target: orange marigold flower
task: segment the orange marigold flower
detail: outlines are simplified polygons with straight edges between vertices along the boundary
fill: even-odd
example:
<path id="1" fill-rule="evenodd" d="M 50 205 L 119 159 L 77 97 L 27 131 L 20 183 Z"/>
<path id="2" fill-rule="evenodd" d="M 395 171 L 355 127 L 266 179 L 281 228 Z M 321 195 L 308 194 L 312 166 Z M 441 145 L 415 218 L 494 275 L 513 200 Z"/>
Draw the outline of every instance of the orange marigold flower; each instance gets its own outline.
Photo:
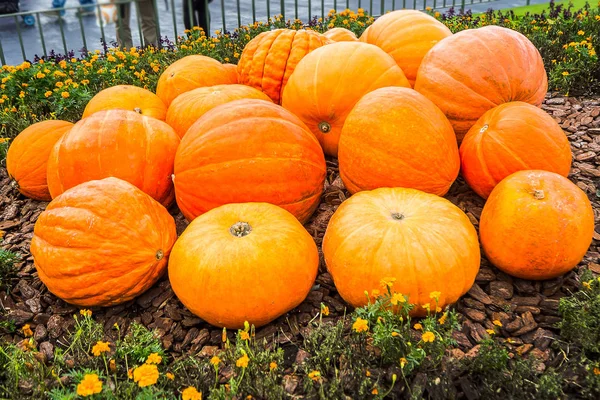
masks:
<path id="1" fill-rule="evenodd" d="M 144 387 L 152 385 L 156 383 L 159 376 L 159 372 L 157 366 L 154 364 L 144 364 L 134 369 L 133 374 L 134 382 L 138 383 L 139 387 Z"/>
<path id="2" fill-rule="evenodd" d="M 321 374 L 319 371 L 313 370 L 308 375 L 308 377 L 312 380 L 316 382 L 320 380 L 321 378 Z"/>
<path id="3" fill-rule="evenodd" d="M 250 338 L 250 336 L 248 332 L 246 331 L 241 331 L 240 334 L 240 338 L 243 340 L 249 340 Z"/>
<path id="4" fill-rule="evenodd" d="M 432 332 L 425 332 L 422 336 L 423 343 L 424 342 L 433 342 L 435 339 L 435 334 Z"/>
<path id="5" fill-rule="evenodd" d="M 102 353 L 110 351 L 109 342 L 105 342 L 99 341 L 93 346 L 92 350 L 92 354 L 97 357 L 101 355 Z"/>
<path id="6" fill-rule="evenodd" d="M 182 400 L 202 400 L 202 393 L 197 391 L 198 390 L 194 387 L 189 387 L 183 390 L 182 395 Z"/>
<path id="7" fill-rule="evenodd" d="M 359 317 L 358 317 L 354 323 L 353 322 L 352 329 L 356 332 L 365 332 L 369 330 L 368 323 L 368 321 Z"/>
<path id="8" fill-rule="evenodd" d="M 77 394 L 80 396 L 85 397 L 100 393 L 102 390 L 102 383 L 96 374 L 86 374 L 81 382 L 77 386 Z"/>
<path id="9" fill-rule="evenodd" d="M 168 371 L 165 375 L 167 379 L 172 380 L 174 380 L 174 376 L 175 377 L 173 373 L 169 372 Z"/>
<path id="10" fill-rule="evenodd" d="M 242 368 L 247 368 L 249 362 L 249 358 L 247 354 L 243 354 L 243 356 L 239 358 L 236 362 L 236 366 Z"/>
<path id="11" fill-rule="evenodd" d="M 146 361 L 147 364 L 160 364 L 162 361 L 162 357 L 156 353 L 153 353 L 149 355 Z"/>
<path id="12" fill-rule="evenodd" d="M 214 366 L 218 366 L 221 361 L 221 359 L 217 356 L 213 356 L 210 360 L 210 364 L 212 364 Z"/>
<path id="13" fill-rule="evenodd" d="M 25 337 L 29 337 L 33 336 L 33 333 L 31 329 L 29 324 L 27 324 L 22 327 L 22 331 Z"/>
<path id="14" fill-rule="evenodd" d="M 277 363 L 273 361 L 273 362 L 270 363 L 269 366 L 270 371 L 272 371 L 276 369 L 277 369 L 278 365 Z"/>

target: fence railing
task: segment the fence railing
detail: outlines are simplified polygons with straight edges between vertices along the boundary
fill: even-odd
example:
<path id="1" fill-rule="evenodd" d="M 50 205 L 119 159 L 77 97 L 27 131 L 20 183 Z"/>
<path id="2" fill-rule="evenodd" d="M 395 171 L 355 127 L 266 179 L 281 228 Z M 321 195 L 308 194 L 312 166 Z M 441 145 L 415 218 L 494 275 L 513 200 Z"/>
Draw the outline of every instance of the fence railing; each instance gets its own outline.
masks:
<path id="1" fill-rule="evenodd" d="M 146 14 L 144 22 L 139 8 L 152 1 L 156 11 L 153 18 L 157 37 L 166 37 L 175 42 L 186 26 L 203 25 L 202 20 L 196 24 L 192 18 L 193 8 L 192 0 L 118 0 L 114 0 L 117 10 L 115 24 L 106 24 L 100 16 L 105 4 L 91 4 L 25 11 L 10 14 L 0 15 L 0 61 L 2 65 L 19 63 L 24 60 L 31 60 L 35 56 L 49 56 L 50 50 L 65 54 L 82 49 L 91 50 L 102 49 L 103 44 L 109 45 L 114 42 L 121 44 L 129 21 L 124 21 L 124 17 L 133 18 L 137 25 L 135 44 L 145 46 L 144 31 L 145 25 L 150 25 Z M 306 22 L 315 16 L 324 18 L 331 9 L 340 11 L 347 8 L 355 10 L 362 8 L 371 15 L 378 16 L 388 11 L 400 9 L 411 9 L 424 10 L 429 7 L 440 10 L 451 7 L 463 10 L 473 7 L 481 3 L 491 3 L 498 0 L 232 0 L 201 0 L 209 12 L 199 18 L 206 18 L 205 25 L 210 33 L 215 29 L 228 30 L 257 21 L 264 21 L 276 15 L 282 15 L 284 19 L 300 19 Z M 92 16 L 85 16 L 80 11 L 84 9 L 94 9 Z M 132 15 L 124 14 L 124 7 L 128 7 Z M 184 14 L 189 18 L 189 24 L 184 24 Z M 524 4 L 529 4 L 530 0 L 523 0 Z M 188 7 L 188 12 L 184 13 L 184 7 Z M 156 45 L 160 46 L 160 39 Z"/>

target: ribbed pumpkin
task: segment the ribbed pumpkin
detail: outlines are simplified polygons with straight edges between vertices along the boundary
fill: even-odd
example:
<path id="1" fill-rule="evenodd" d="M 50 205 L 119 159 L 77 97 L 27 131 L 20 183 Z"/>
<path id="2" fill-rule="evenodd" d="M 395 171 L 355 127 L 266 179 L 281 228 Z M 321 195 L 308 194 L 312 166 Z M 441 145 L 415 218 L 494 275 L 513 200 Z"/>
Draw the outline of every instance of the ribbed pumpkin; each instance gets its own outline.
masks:
<path id="1" fill-rule="evenodd" d="M 384 187 L 398 187 L 413 188 L 439 195 L 445 195 L 458 175 L 460 167 L 459 153 L 452 127 L 444 115 L 431 101 L 412 89 L 397 87 L 388 87 L 372 91 L 359 100 L 346 119 L 340 139 L 339 150 L 340 175 L 347 189 L 352 193 Z"/>
<path id="2" fill-rule="evenodd" d="M 99 92 L 89 101 L 83 113 L 82 119 L 94 113 L 102 110 L 119 109 L 134 111 L 142 115 L 155 118 L 161 120 L 165 120 L 167 108 L 163 102 L 158 96 L 146 89 L 130 85 L 119 85 L 110 87 Z"/>
<path id="3" fill-rule="evenodd" d="M 439 42 L 424 57 L 418 72 L 415 84 L 415 89 L 433 101 L 446 115 L 452 124 L 459 142 L 473 125 L 485 112 L 498 105 L 512 101 L 521 101 L 539 106 L 542 102 L 547 91 L 547 78 L 542 58 L 533 44 L 522 34 L 507 28 L 495 26 L 486 26 L 481 28 L 464 30 Z"/>
<path id="4" fill-rule="evenodd" d="M 277 29 L 259 34 L 245 46 L 238 64 L 239 82 L 261 90 L 271 98 L 275 103 L 279 104 L 284 87 L 299 61 L 308 53 L 330 42 L 326 37 L 314 31 L 306 30 Z"/>
<path id="5" fill-rule="evenodd" d="M 429 297 L 431 292 L 441 292 L 436 306 L 441 307 L 456 302 L 473 284 L 480 265 L 480 254 L 477 232 L 467 217 L 460 209 L 444 198 L 413 189 L 397 188 L 383 188 L 357 193 L 342 203 L 331 218 L 323 240 L 323 252 L 327 267 L 342 298 L 355 308 L 367 304 L 366 290 L 371 294 L 374 289 L 384 293 L 386 289 L 381 286 L 381 280 L 395 279 L 392 290 L 409 296 L 409 302 L 416 305 L 413 315 L 423 315 L 427 312 L 421 307 L 429 303 L 433 311 L 437 302 Z"/>
<path id="6" fill-rule="evenodd" d="M 323 33 L 323 36 L 335 42 L 346 41 L 359 41 L 355 34 L 351 31 L 347 29 L 339 27 L 329 29 L 329 30 Z"/>
<path id="7" fill-rule="evenodd" d="M 418 69 L 424 56 L 436 43 L 445 38 L 452 35 L 451 31 L 442 23 L 428 14 L 415 10 L 398 10 L 382 15 L 360 36 L 360 41 L 376 45 L 391 55 L 402 69 L 410 83 L 414 85 Z"/>
<path id="8" fill-rule="evenodd" d="M 35 200 L 47 201 L 51 200 L 47 182 L 47 165 L 49 156 L 55 144 L 67 131 L 73 127 L 72 123 L 60 120 L 49 120 L 36 123 L 23 130 L 12 142 L 6 156 L 6 166 L 9 176 L 17 183 L 19 191 L 24 195 Z"/>
<path id="9" fill-rule="evenodd" d="M 256 326 L 265 325 L 300 304 L 308 294 L 315 280 L 319 263 L 319 255 L 315 242 L 293 215 L 279 207 L 266 203 L 225 204 L 202 215 L 192 222 L 176 242 L 169 261 L 169 277 L 173 290 L 182 303 L 191 311 L 214 326 L 234 329 L 243 327 L 245 321 Z"/>
<path id="10" fill-rule="evenodd" d="M 37 219 L 31 244 L 31 252 L 40 279 L 52 293 L 69 303 L 81 306 L 112 306 L 132 299 L 152 286 L 166 270 L 168 256 L 176 238 L 175 222 L 166 209 L 157 202 L 131 184 L 116 178 L 107 178 L 100 180 L 87 182 L 68 190 L 53 200 Z"/>
<path id="11" fill-rule="evenodd" d="M 299 62 L 284 91 L 282 105 L 300 118 L 318 138 L 326 154 L 337 156 L 339 136 L 346 117 L 360 98 L 369 92 L 382 87 L 393 86 L 411 87 L 401 69 L 389 55 L 376 46 L 360 42 L 337 42 L 315 50 Z"/>
<path id="12" fill-rule="evenodd" d="M 245 85 L 237 84 L 232 84 L 228 85 L 220 85 L 195 89 L 178 96 L 171 104 L 168 109 L 166 121 L 174 129 L 181 139 L 193 123 L 208 111 L 220 105 L 234 100 L 245 99 L 258 99 L 271 101 L 267 95 L 257 89 Z"/>
<path id="13" fill-rule="evenodd" d="M 133 111 L 119 110 L 109 110 L 98 112 L 76 123 L 74 127 L 57 142 L 50 155 L 48 165 L 48 187 L 53 199 L 66 190 L 84 182 L 109 177 L 116 177 L 131 183 L 167 207 L 174 199 L 173 187 L 171 178 L 175 154 L 179 143 L 179 139 L 173 129 L 164 122 L 153 118 L 143 116 Z"/>
<path id="14" fill-rule="evenodd" d="M 237 65 L 229 63 L 227 63 L 223 64 L 223 66 L 230 75 L 231 79 L 234 83 L 238 83 L 239 79 L 238 71 L 237 70 Z"/>
<path id="15" fill-rule="evenodd" d="M 541 280 L 554 278 L 563 274 L 574 268 L 582 259 L 590 246 L 594 232 L 594 213 L 590 202 L 585 193 L 567 178 L 553 172 L 537 170 L 518 171 L 504 179 L 493 189 L 483 209 L 480 220 L 480 234 L 482 247 L 488 260 L 501 270 L 509 274 L 520 278 Z"/>
<path id="16" fill-rule="evenodd" d="M 247 99 L 229 102 L 210 110 L 187 131 L 176 154 L 174 179 L 177 203 L 184 216 L 190 221 L 209 210 L 224 204 L 250 202 L 266 202 L 281 206 L 292 213 L 302 222 L 306 221 L 318 206 L 326 172 L 325 158 L 318 142 L 298 118 L 280 106 L 263 100 Z"/>
<path id="17" fill-rule="evenodd" d="M 485 113 L 469 131 L 464 138 L 460 148 L 462 174 L 469 186 L 483 198 L 487 198 L 496 184 L 509 175 L 520 170 L 531 170 L 535 169 L 551 171 L 567 177 L 570 170 L 572 158 L 569 141 L 557 122 L 543 110 L 527 103 L 519 102 L 509 102 L 496 107 Z"/>
<path id="18" fill-rule="evenodd" d="M 168 107 L 177 96 L 185 92 L 201 87 L 212 86 L 222 84 L 233 84 L 238 82 L 234 75 L 230 71 L 230 69 L 214 59 L 206 56 L 198 55 L 191 55 L 182 58 L 171 64 L 161 75 L 158 82 L 156 90 L 156 94 L 165 104 Z"/>

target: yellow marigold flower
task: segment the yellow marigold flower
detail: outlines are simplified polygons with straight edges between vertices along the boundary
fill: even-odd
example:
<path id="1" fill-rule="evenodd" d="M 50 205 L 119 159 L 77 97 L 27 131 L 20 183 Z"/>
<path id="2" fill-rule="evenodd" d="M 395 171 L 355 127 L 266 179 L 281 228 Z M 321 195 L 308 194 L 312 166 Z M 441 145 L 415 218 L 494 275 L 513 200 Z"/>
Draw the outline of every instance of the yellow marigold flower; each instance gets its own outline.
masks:
<path id="1" fill-rule="evenodd" d="M 159 372 L 157 366 L 154 364 L 144 364 L 134 369 L 133 374 L 134 382 L 138 383 L 139 387 L 144 387 L 152 385 L 156 383 L 159 376 Z"/>
<path id="2" fill-rule="evenodd" d="M 371 372 L 368 370 L 367 369 L 365 374 L 368 378 L 369 377 L 371 376 Z"/>
<path id="3" fill-rule="evenodd" d="M 373 289 L 371 292 L 371 297 L 375 298 L 380 297 L 380 291 L 377 289 Z"/>
<path id="4" fill-rule="evenodd" d="M 585 34 L 586 33 L 582 30 L 580 30 L 576 33 L 581 36 Z"/>
<path id="5" fill-rule="evenodd" d="M 25 96 L 25 92 L 23 91 L 21 91 L 19 95 L 20 98 L 24 98 Z"/>
<path id="6" fill-rule="evenodd" d="M 404 368 L 408 362 L 406 358 L 402 357 L 401 359 L 400 357 L 400 364 L 401 368 Z"/>
<path id="7" fill-rule="evenodd" d="M 156 353 L 151 353 L 148 357 L 146 361 L 147 364 L 160 364 L 162 361 L 162 357 Z"/>
<path id="8" fill-rule="evenodd" d="M 569 72 L 567 71 L 563 71 L 562 74 L 564 76 L 568 76 L 569 74 Z"/>
<path id="9" fill-rule="evenodd" d="M 426 311 L 430 311 L 430 303 L 425 303 L 427 304 L 423 304 L 422 307 L 422 308 L 428 310 Z"/>
<path id="10" fill-rule="evenodd" d="M 63 87 L 64 85 L 64 83 L 62 82 L 56 82 L 55 86 L 59 88 Z"/>
<path id="11" fill-rule="evenodd" d="M 556 59 L 552 59 L 554 60 L 551 60 L 552 64 L 556 64 L 557 60 Z"/>
<path id="12" fill-rule="evenodd" d="M 433 9 L 431 7 L 427 6 L 426 9 L 427 11 L 431 11 Z"/>
<path id="13" fill-rule="evenodd" d="M 65 69 L 67 65 L 65 60 L 63 60 L 59 62 L 59 66 L 63 69 Z"/>
<path id="14" fill-rule="evenodd" d="M 391 288 L 393 287 L 394 283 L 396 280 L 396 278 L 390 277 L 385 277 L 387 278 L 383 278 L 380 282 L 381 285 L 384 289 Z"/>
<path id="15" fill-rule="evenodd" d="M 329 307 L 323 304 L 321 304 L 321 311 L 322 315 L 329 316 L 330 312 Z"/>
<path id="16" fill-rule="evenodd" d="M 272 371 L 276 369 L 277 369 L 278 365 L 276 362 L 272 361 L 271 363 L 270 361 L 269 367 L 270 371 Z"/>
<path id="17" fill-rule="evenodd" d="M 490 329 L 486 329 L 486 332 L 490 335 L 494 335 L 496 332 L 494 330 Z"/>
<path id="18" fill-rule="evenodd" d="M 312 380 L 316 382 L 320 380 L 321 376 L 321 374 L 319 371 L 313 370 L 315 371 L 311 371 L 308 375 L 308 377 Z"/>
<path id="19" fill-rule="evenodd" d="M 102 383 L 96 374 L 86 374 L 81 382 L 77 386 L 77 395 L 85 397 L 100 393 L 102 390 Z"/>
<path id="20" fill-rule="evenodd" d="M 112 358 L 109 362 L 109 368 L 112 373 L 115 373 L 116 371 L 116 361 L 113 359 Z"/>
<path id="21" fill-rule="evenodd" d="M 406 301 L 405 297 L 400 293 L 394 293 L 390 301 L 392 305 L 396 306 L 397 305 L 400 303 L 405 303 Z"/>
<path id="22" fill-rule="evenodd" d="M 182 395 L 182 400 L 202 400 L 202 393 L 197 391 L 198 390 L 194 387 L 189 387 L 183 390 Z"/>
<path id="23" fill-rule="evenodd" d="M 372 388 L 374 389 L 370 392 L 374 395 L 377 395 L 378 393 L 378 389 L 376 388 Z"/>
<path id="24" fill-rule="evenodd" d="M 441 295 L 441 292 L 437 291 L 434 291 L 429 294 L 430 299 L 435 300 L 437 302 L 438 302 Z"/>
<path id="25" fill-rule="evenodd" d="M 27 324 L 22 327 L 22 331 L 25 337 L 29 337 L 33 336 L 33 333 L 31 329 L 29 324 Z"/>
<path id="26" fill-rule="evenodd" d="M 391 336 L 395 337 L 399 336 L 399 333 L 394 331 L 394 332 L 391 333 Z"/>
<path id="27" fill-rule="evenodd" d="M 165 375 L 167 379 L 172 380 L 174 380 L 174 376 L 175 377 L 173 373 L 169 372 L 168 371 Z"/>
<path id="28" fill-rule="evenodd" d="M 422 330 L 423 327 L 422 326 L 420 323 L 416 323 L 414 326 L 414 329 L 418 330 Z"/>
<path id="29" fill-rule="evenodd" d="M 67 92 L 62 92 L 61 95 L 64 99 L 65 97 L 65 99 L 70 97 L 70 94 Z"/>
<path id="30" fill-rule="evenodd" d="M 441 325 L 444 325 L 448 316 L 448 312 L 446 312 L 438 319 L 438 323 Z"/>
<path id="31" fill-rule="evenodd" d="M 494 325 L 499 326 L 497 327 L 501 327 L 503 326 L 501 321 L 496 319 L 497 320 L 494 320 L 492 321 Z"/>
<path id="32" fill-rule="evenodd" d="M 241 332 L 240 333 L 240 337 L 241 339 L 246 341 L 250 339 L 250 336 L 248 332 L 244 331 L 243 331 Z"/>
<path id="33" fill-rule="evenodd" d="M 133 369 L 131 368 L 132 369 L 128 369 L 127 374 L 128 375 L 128 379 L 133 379 Z"/>
<path id="34" fill-rule="evenodd" d="M 36 76 L 38 79 L 42 79 L 45 78 L 46 75 L 44 73 L 40 72 L 39 71 L 36 75 Z"/>
<path id="35" fill-rule="evenodd" d="M 595 20 L 600 21 L 600 15 L 596 15 L 595 18 Z"/>
<path id="36" fill-rule="evenodd" d="M 590 288 L 591 290 L 591 287 L 590 282 L 582 282 L 582 286 L 585 288 L 589 290 Z"/>
<path id="37" fill-rule="evenodd" d="M 596 367 L 593 369 L 593 373 L 596 375 L 600 375 L 600 368 Z M 598 17 L 599 16 L 595 17 L 598 18 Z"/>
<path id="38" fill-rule="evenodd" d="M 424 342 L 433 342 L 435 339 L 435 334 L 432 332 L 425 332 L 422 336 L 423 343 Z"/>
<path id="39" fill-rule="evenodd" d="M 101 355 L 102 353 L 110 351 L 109 342 L 105 342 L 99 341 L 93 346 L 92 350 L 92 354 L 97 357 Z"/>
<path id="40" fill-rule="evenodd" d="M 217 356 L 213 356 L 210 360 L 210 364 L 212 364 L 214 366 L 218 366 L 221 361 L 221 359 Z"/>
<path id="41" fill-rule="evenodd" d="M 75 83 L 73 83 L 70 85 L 74 88 L 78 88 L 79 84 L 74 82 Z"/>
<path id="42" fill-rule="evenodd" d="M 249 358 L 247 354 L 243 354 L 243 356 L 239 358 L 236 362 L 236 366 L 242 368 L 247 368 L 249 362 Z"/>
<path id="43" fill-rule="evenodd" d="M 364 332 L 368 331 L 369 327 L 368 326 L 368 321 L 359 317 L 358 317 L 354 323 L 353 322 L 352 329 L 356 332 Z"/>
<path id="44" fill-rule="evenodd" d="M 81 309 L 79 313 L 81 314 L 79 315 L 90 317 L 92 316 L 92 311 L 88 309 Z M 52 94 L 51 92 L 47 92 L 45 93 L 50 93 L 50 95 Z M 48 97 L 47 95 L 46 97 Z"/>
<path id="45" fill-rule="evenodd" d="M 349 23 L 347 19 L 344 19 L 343 22 L 344 25 L 348 25 Z"/>
<path id="46" fill-rule="evenodd" d="M 441 15 L 440 14 L 439 12 L 435 12 L 434 17 L 437 18 Z"/>

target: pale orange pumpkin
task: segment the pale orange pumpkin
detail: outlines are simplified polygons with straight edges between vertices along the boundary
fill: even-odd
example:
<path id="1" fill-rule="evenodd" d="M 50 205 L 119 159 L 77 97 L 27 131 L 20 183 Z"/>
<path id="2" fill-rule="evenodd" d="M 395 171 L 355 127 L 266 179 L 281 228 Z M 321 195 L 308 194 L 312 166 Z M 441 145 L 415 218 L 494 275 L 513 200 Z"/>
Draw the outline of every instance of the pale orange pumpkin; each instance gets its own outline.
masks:
<path id="1" fill-rule="evenodd" d="M 229 63 L 227 63 L 223 64 L 223 66 L 230 75 L 233 84 L 234 83 L 238 83 L 239 79 L 239 77 L 237 69 L 237 65 Z"/>
<path id="2" fill-rule="evenodd" d="M 168 268 L 171 285 L 178 298 L 189 310 L 214 326 L 234 329 L 243 327 L 245 321 L 256 326 L 264 325 L 297 306 L 304 300 L 314 283 L 319 266 L 319 254 L 314 240 L 293 215 L 281 208 L 267 203 L 245 203 L 220 206 L 196 218 L 186 229 L 176 242 L 171 254 Z"/>
<path id="3" fill-rule="evenodd" d="M 323 36 L 335 42 L 346 41 L 358 41 L 357 36 L 351 31 L 347 29 L 339 27 L 330 29 L 322 34 Z"/>
<path id="4" fill-rule="evenodd" d="M 158 96 L 146 89 L 130 85 L 118 85 L 110 87 L 99 92 L 89 101 L 83 113 L 82 118 L 87 117 L 94 113 L 102 110 L 119 109 L 134 111 L 142 115 L 155 118 L 161 120 L 165 120 L 167 108 L 163 102 Z"/>
<path id="5" fill-rule="evenodd" d="M 424 315 L 427 311 L 422 307 L 428 303 L 432 311 L 455 302 L 470 289 L 474 282 L 480 266 L 480 250 L 476 231 L 466 214 L 446 199 L 413 189 L 397 188 L 381 188 L 376 190 L 357 193 L 342 203 L 331 218 L 324 237 L 322 248 L 327 267 L 342 298 L 355 308 L 365 305 L 368 300 L 365 291 L 371 294 L 373 300 L 377 292 L 385 294 L 386 288 L 382 281 L 393 282 L 393 291 L 408 297 L 409 302 L 416 305 L 413 315 Z M 433 292 L 440 292 L 437 301 L 429 296 Z"/>
<path id="6" fill-rule="evenodd" d="M 590 202 L 585 193 L 570 180 L 553 172 L 537 170 L 525 170 L 513 173 L 496 185 L 486 202 L 480 218 L 480 234 L 482 247 L 488 260 L 502 271 L 519 278 L 540 280 L 555 278 L 573 269 L 583 258 L 591 244 L 594 232 L 594 213 Z"/>

